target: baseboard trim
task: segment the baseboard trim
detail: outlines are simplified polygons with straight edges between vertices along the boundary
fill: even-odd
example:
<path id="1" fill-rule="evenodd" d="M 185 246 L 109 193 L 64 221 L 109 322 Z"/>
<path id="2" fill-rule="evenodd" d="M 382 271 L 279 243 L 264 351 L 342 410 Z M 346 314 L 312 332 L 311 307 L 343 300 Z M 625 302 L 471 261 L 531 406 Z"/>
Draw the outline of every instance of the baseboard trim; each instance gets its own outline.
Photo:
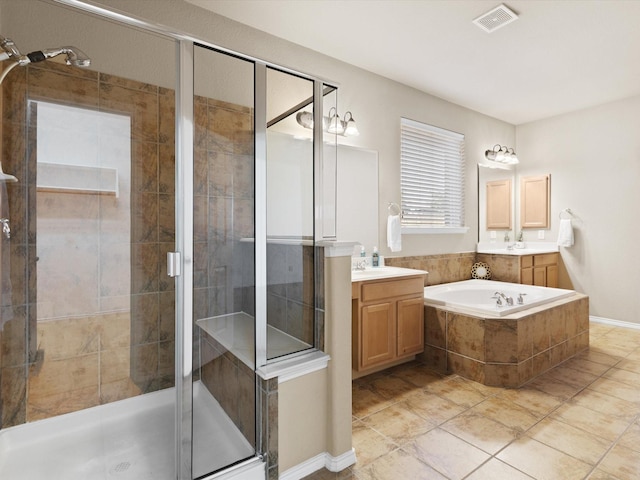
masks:
<path id="1" fill-rule="evenodd" d="M 640 330 L 640 324 L 636 323 L 618 320 L 601 317 L 594 316 L 590 316 L 589 319 L 591 322 L 609 325 Z"/>
<path id="2" fill-rule="evenodd" d="M 325 466 L 329 471 L 334 472 L 338 472 L 356 463 L 356 457 L 355 450 L 353 447 L 352 449 L 336 457 L 331 456 L 330 454 L 326 453 L 325 460 Z"/>
<path id="3" fill-rule="evenodd" d="M 350 450 L 336 457 L 332 456 L 327 452 L 319 454 L 283 472 L 279 476 L 279 480 L 299 480 L 323 468 L 333 472 L 338 472 L 356 463 L 355 449 Z"/>

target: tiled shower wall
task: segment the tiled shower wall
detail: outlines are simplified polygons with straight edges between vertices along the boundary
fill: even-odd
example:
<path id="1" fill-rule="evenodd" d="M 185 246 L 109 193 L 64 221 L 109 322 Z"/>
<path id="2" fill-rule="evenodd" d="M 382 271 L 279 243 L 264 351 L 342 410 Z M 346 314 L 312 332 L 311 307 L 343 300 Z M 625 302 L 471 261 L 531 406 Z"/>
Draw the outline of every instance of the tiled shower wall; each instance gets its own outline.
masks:
<path id="1" fill-rule="evenodd" d="M 196 96 L 194 106 L 195 124 L 194 175 L 194 317 L 198 319 L 242 311 L 254 315 L 254 244 L 250 241 L 254 236 L 253 114 L 251 108 Z"/>
<path id="2" fill-rule="evenodd" d="M 174 282 L 166 276 L 163 259 L 174 246 L 174 92 L 160 87 L 95 72 L 47 62 L 13 70 L 5 80 L 2 93 L 2 151 L 3 167 L 18 177 L 20 182 L 8 186 L 12 235 L 10 246 L 11 305 L 3 306 L 2 358 L 0 372 L 0 401 L 3 427 L 115 400 L 173 385 L 174 367 Z M 36 297 L 36 175 L 37 149 L 34 117 L 27 115 L 27 99 L 41 100 L 73 106 L 129 115 L 131 119 L 131 294 L 130 311 L 115 311 L 49 322 L 37 326 Z M 64 329 L 66 342 L 56 342 L 54 329 Z"/>

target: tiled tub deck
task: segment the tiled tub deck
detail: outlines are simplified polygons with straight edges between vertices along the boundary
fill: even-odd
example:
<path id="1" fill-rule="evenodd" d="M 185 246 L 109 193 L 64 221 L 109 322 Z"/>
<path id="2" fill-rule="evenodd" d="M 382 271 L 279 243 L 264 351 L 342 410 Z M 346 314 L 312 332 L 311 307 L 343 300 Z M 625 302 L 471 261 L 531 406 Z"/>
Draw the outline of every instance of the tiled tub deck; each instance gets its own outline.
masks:
<path id="1" fill-rule="evenodd" d="M 421 357 L 428 365 L 441 372 L 454 373 L 489 386 L 518 387 L 589 347 L 589 296 L 577 293 L 573 296 L 499 318 L 485 318 L 464 314 L 452 308 L 425 305 L 425 350 Z"/>

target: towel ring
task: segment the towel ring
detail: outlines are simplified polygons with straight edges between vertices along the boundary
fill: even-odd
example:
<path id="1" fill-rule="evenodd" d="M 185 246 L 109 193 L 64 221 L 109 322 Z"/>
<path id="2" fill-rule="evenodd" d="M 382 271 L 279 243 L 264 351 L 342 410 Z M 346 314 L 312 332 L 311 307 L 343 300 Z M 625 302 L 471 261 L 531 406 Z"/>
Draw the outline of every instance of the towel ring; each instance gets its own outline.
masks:
<path id="1" fill-rule="evenodd" d="M 575 215 L 573 213 L 570 208 L 567 208 L 559 212 L 559 218 L 561 219 L 566 218 L 570 218 L 568 219 L 574 218 Z M 563 217 L 562 214 L 564 213 L 568 214 L 568 217 Z"/>
<path id="2" fill-rule="evenodd" d="M 398 204 L 397 204 L 393 202 L 389 202 L 388 205 L 388 210 L 389 214 L 394 215 L 400 215 L 401 213 L 401 209 Z M 395 209 L 395 213 L 394 211 Z"/>

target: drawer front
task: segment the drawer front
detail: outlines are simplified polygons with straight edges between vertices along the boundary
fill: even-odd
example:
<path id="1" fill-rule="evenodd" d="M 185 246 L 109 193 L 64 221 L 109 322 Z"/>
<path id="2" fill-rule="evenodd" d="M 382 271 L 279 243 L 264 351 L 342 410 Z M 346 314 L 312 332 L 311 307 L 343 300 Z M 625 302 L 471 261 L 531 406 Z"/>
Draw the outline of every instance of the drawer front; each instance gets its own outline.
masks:
<path id="1" fill-rule="evenodd" d="M 536 266 L 557 264 L 557 253 L 551 253 L 549 254 L 542 254 L 533 256 L 534 265 Z"/>
<path id="2" fill-rule="evenodd" d="M 380 299 L 410 295 L 423 295 L 424 280 L 421 275 L 420 277 L 404 278 L 393 280 L 374 282 L 363 282 L 362 289 L 361 301 L 366 302 Z"/>

